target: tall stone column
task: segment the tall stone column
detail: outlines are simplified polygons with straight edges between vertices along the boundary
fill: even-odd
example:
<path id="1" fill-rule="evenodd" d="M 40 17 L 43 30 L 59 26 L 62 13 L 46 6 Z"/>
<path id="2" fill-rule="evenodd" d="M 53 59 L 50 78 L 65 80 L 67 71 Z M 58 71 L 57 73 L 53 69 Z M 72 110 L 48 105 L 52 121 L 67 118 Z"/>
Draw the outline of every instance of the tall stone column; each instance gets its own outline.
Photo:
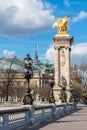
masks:
<path id="1" fill-rule="evenodd" d="M 54 37 L 53 38 L 55 53 L 55 84 L 53 89 L 54 95 L 54 96 L 56 103 L 59 102 L 60 102 L 61 90 L 62 89 L 61 86 L 62 86 L 61 83 L 61 77 L 63 76 L 65 79 L 67 84 L 66 85 L 67 101 L 69 101 L 70 95 L 70 81 L 71 83 L 70 74 L 70 50 L 73 39 L 73 37 L 69 36 L 58 36 L 58 35 Z"/>
<path id="2" fill-rule="evenodd" d="M 71 80 L 70 75 L 70 47 L 65 47 L 65 51 L 66 59 L 66 66 L 65 66 L 67 71 L 65 77 L 66 75 L 67 85 L 67 89 L 69 87 L 70 81 Z"/>
<path id="3" fill-rule="evenodd" d="M 60 83 L 60 47 L 56 44 L 54 45 L 55 53 L 55 85 L 53 89 L 54 96 L 55 100 L 56 103 L 60 101 L 61 89 L 60 85 L 59 87 Z"/>
<path id="4" fill-rule="evenodd" d="M 55 51 L 55 86 L 59 86 L 58 85 L 60 81 L 60 63 L 59 65 L 60 61 L 60 48 L 59 48 L 56 46 L 54 47 Z"/>
<path id="5" fill-rule="evenodd" d="M 70 72 L 71 74 L 70 69 L 70 54 L 71 48 L 69 47 L 64 48 L 66 49 L 66 57 L 67 55 L 66 62 L 66 71 L 67 69 L 66 76 L 67 86 L 66 87 L 67 101 L 68 103 L 70 99 L 70 84 L 71 80 L 71 76 Z"/>

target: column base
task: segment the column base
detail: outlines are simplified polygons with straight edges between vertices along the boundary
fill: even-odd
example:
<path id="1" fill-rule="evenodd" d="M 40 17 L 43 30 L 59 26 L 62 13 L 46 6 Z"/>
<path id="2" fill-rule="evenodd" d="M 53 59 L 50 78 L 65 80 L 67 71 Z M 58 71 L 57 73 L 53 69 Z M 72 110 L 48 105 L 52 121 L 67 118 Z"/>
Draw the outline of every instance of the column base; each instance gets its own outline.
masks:
<path id="1" fill-rule="evenodd" d="M 68 104 L 70 102 L 70 98 L 71 94 L 70 93 L 70 89 L 66 89 L 67 99 Z"/>
<path id="2" fill-rule="evenodd" d="M 56 104 L 60 104 L 61 102 L 61 98 L 60 100 L 61 94 L 61 87 L 59 86 L 54 86 L 53 91 L 55 102 Z"/>

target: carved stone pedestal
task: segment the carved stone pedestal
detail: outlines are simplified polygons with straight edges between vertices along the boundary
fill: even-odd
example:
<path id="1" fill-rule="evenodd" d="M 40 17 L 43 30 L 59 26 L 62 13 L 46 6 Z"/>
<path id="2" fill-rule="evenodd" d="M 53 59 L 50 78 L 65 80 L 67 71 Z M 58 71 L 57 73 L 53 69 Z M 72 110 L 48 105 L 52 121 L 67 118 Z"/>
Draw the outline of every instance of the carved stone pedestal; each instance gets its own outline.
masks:
<path id="1" fill-rule="evenodd" d="M 54 87 L 53 90 L 55 102 L 56 104 L 60 104 L 60 100 L 61 92 L 61 88 L 57 86 L 58 87 Z"/>

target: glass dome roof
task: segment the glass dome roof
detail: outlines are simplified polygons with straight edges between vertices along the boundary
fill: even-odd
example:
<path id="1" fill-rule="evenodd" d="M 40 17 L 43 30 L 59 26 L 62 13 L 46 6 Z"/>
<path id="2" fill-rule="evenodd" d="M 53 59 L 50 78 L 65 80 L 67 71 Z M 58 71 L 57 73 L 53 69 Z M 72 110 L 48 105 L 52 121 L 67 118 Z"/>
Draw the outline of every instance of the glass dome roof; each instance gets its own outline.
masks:
<path id="1" fill-rule="evenodd" d="M 11 56 L 7 57 L 4 57 L 0 59 L 0 72 L 2 72 L 2 70 L 11 69 L 13 69 L 17 71 L 18 72 L 23 72 L 24 65 L 22 60 L 15 56 Z"/>
<path id="2" fill-rule="evenodd" d="M 19 58 L 16 56 L 7 56 L 0 59 L 0 73 L 4 71 L 2 70 L 6 71 L 4 70 L 11 69 L 15 70 L 19 73 L 22 73 L 24 69 L 24 64 L 23 60 Z M 33 63 L 33 67 L 32 65 L 33 71 L 37 71 L 42 72 L 44 70 L 44 66 L 39 62 L 40 63 Z"/>

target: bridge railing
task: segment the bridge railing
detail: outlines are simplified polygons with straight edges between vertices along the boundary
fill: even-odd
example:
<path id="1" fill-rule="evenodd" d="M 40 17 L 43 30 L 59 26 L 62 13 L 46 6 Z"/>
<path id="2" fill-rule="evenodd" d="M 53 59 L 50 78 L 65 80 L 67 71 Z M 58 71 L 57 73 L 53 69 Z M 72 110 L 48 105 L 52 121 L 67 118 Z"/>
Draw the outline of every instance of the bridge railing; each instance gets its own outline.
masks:
<path id="1" fill-rule="evenodd" d="M 76 110 L 76 105 L 72 104 L 62 105 L 57 105 L 52 104 L 52 105 L 36 106 L 26 106 L 16 109 L 4 110 L 0 111 L 0 130 L 10 130 L 18 127 L 27 125 L 36 123 L 37 122 L 41 122 L 39 121 L 45 120 L 49 118 L 52 118 L 57 116 L 61 117 L 62 116 L 70 113 Z"/>

